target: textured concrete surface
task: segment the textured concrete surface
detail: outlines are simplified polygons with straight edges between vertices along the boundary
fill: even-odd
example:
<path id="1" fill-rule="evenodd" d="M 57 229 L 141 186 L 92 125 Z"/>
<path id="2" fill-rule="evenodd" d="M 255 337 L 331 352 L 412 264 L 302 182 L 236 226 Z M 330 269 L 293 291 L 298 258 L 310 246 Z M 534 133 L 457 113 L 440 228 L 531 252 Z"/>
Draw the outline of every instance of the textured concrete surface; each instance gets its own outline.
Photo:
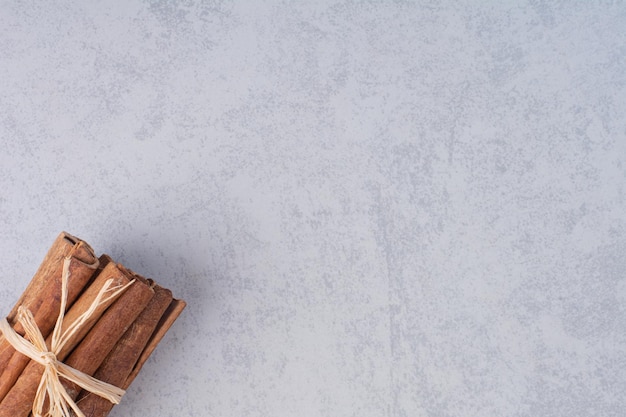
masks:
<path id="1" fill-rule="evenodd" d="M 163 282 L 191 304 L 111 416 L 586 416 L 624 416 L 626 382 L 626 5 L 622 2 L 311 2 L 132 1 L 110 2 L 0 2 L 0 247 L 2 266 L 0 303 L 5 314 L 21 292 L 59 231 L 68 230 L 132 268 Z"/>

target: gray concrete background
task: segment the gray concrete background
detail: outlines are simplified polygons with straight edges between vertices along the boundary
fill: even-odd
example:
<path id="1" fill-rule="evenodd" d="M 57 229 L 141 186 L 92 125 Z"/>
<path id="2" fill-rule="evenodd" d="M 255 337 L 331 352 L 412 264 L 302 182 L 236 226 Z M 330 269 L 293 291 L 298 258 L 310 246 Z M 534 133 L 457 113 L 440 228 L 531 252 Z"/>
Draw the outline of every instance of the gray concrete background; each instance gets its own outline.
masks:
<path id="1" fill-rule="evenodd" d="M 0 304 L 6 315 L 61 229 L 76 234 L 128 266 L 163 283 L 190 304 L 112 416 L 624 416 L 626 408 L 626 5 L 622 2 L 275 2 L 132 1 L 110 2 L 0 2 L 0 249 L 2 265 Z"/>

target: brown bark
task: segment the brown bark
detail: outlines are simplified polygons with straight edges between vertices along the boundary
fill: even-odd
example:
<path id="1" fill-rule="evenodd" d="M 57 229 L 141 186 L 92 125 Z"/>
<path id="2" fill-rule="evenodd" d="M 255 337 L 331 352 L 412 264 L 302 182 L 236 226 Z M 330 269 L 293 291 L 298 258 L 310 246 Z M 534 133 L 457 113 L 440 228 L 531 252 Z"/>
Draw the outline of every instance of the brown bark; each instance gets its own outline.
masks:
<path id="1" fill-rule="evenodd" d="M 18 307 L 23 306 L 30 310 L 43 336 L 47 337 L 52 330 L 58 317 L 60 305 L 61 280 L 64 258 L 69 255 L 72 259 L 70 266 L 71 275 L 68 284 L 68 307 L 73 303 L 91 279 L 99 263 L 88 244 L 66 233 L 61 233 L 55 241 L 35 275 L 19 300 L 7 318 L 9 322 L 19 334 L 24 335 L 23 328 L 19 323 L 15 323 Z M 0 401 L 4 398 L 28 363 L 29 359 L 18 353 L 4 338 L 0 338 Z"/>
<path id="2" fill-rule="evenodd" d="M 145 308 L 156 293 L 146 281 L 137 280 L 134 284 L 129 287 L 119 298 L 102 316 L 87 335 L 74 350 L 65 362 L 69 366 L 90 375 L 94 374 L 116 344 Z M 74 400 L 78 395 L 81 389 L 78 385 L 65 381 L 63 383 L 68 393 Z M 125 275 L 129 279 L 134 279 L 130 276 Z"/>
<path id="3" fill-rule="evenodd" d="M 125 386 L 127 379 L 133 370 L 140 356 L 164 313 L 172 301 L 172 292 L 161 287 L 154 286 L 155 295 L 147 306 L 118 342 L 97 371 L 93 376 L 99 380 L 120 387 Z M 80 393 L 78 404 L 81 410 L 88 417 L 105 417 L 115 405 L 109 401 L 84 390 Z"/>
<path id="4" fill-rule="evenodd" d="M 34 277 L 7 318 L 10 324 L 20 335 L 24 333 L 20 324 L 16 322 L 18 308 L 21 304 L 33 313 L 36 322 L 49 347 L 51 342 L 50 334 L 56 322 L 60 306 L 61 279 L 64 258 L 69 255 L 73 258 L 70 268 L 71 275 L 68 287 L 68 304 L 62 330 L 67 329 L 91 304 L 106 281 L 113 278 L 113 286 L 125 285 L 135 278 L 135 283 L 120 295 L 97 308 L 96 311 L 56 356 L 58 360 L 102 381 L 127 389 L 163 337 L 186 306 L 185 301 L 173 299 L 171 291 L 167 290 L 114 262 L 107 254 L 96 259 L 91 248 L 87 243 L 66 233 L 61 233 L 49 251 Z M 28 417 L 31 412 L 33 401 L 43 373 L 43 366 L 16 352 L 0 334 L 0 417 Z M 107 400 L 84 391 L 74 384 L 63 379 L 61 381 L 72 398 L 79 398 L 78 405 L 88 417 L 105 417 L 114 405 Z"/>
<path id="5" fill-rule="evenodd" d="M 65 232 L 61 232 L 55 240 L 35 274 L 20 298 L 7 317 L 10 324 L 13 324 L 16 316 L 18 307 L 23 305 L 30 309 L 34 314 L 45 298 L 40 296 L 43 292 L 45 296 L 45 287 L 50 285 L 50 280 L 58 275 L 60 277 L 63 261 L 66 256 L 70 255 L 76 260 L 85 264 L 92 265 L 97 262 L 93 250 L 88 243 Z"/>
<path id="6" fill-rule="evenodd" d="M 172 325 L 182 312 L 186 306 L 186 304 L 183 300 L 173 299 L 163 315 L 150 339 L 141 354 L 131 373 L 122 387 L 120 388 L 127 389 L 136 377 L 143 366 Z"/>
<path id="7" fill-rule="evenodd" d="M 43 366 L 31 360 L 0 404 L 0 417 L 27 417 L 31 410 L 33 402 L 43 371 Z M 109 263 L 95 279 L 94 281 L 76 301 L 65 316 L 63 324 L 63 331 L 88 309 L 107 280 L 113 278 L 113 286 L 129 284 L 128 278 L 118 269 L 114 263 Z M 116 299 L 112 299 L 97 308 L 92 316 L 66 344 L 57 355 L 58 360 L 63 361 L 99 320 L 107 309 Z"/>

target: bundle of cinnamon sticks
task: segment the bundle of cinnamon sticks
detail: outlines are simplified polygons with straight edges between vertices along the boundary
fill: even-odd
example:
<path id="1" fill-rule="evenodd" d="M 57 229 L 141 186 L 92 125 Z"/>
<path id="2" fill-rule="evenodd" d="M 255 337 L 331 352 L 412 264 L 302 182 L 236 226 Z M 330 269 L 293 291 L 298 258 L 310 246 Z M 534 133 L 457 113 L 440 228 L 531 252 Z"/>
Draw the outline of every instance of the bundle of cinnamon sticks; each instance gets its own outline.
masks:
<path id="1" fill-rule="evenodd" d="M 66 306 L 62 324 L 63 330 L 67 329 L 89 310 L 88 320 L 81 324 L 56 354 L 57 360 L 100 381 L 123 389 L 127 389 L 158 344 L 185 307 L 184 301 L 173 298 L 171 291 L 162 287 L 115 262 L 107 255 L 96 257 L 91 247 L 85 242 L 64 232 L 58 236 L 29 285 L 7 317 L 7 322 L 19 336 L 26 333 L 18 317 L 25 309 L 30 312 L 39 331 L 49 346 L 62 306 L 62 278 L 65 270 L 66 282 Z M 29 417 L 33 411 L 33 405 L 44 371 L 44 366 L 20 352 L 0 333 L 0 417 Z M 83 389 L 75 383 L 61 377 L 59 381 L 86 417 L 105 417 L 115 404 L 108 400 Z M 105 285 L 112 285 L 123 290 L 94 307 L 94 300 L 98 298 Z M 51 402 L 46 398 L 46 406 Z"/>

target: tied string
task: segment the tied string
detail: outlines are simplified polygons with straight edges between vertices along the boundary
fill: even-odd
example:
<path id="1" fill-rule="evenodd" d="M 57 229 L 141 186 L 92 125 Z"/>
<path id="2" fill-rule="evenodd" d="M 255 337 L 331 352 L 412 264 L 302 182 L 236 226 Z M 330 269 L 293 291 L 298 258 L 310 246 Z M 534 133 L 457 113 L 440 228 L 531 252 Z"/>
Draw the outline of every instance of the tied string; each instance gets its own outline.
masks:
<path id="1" fill-rule="evenodd" d="M 45 339 L 38 328 L 31 312 L 23 307 L 19 307 L 17 317 L 18 322 L 22 325 L 28 340 L 21 336 L 11 327 L 6 319 L 0 320 L 0 331 L 11 345 L 18 351 L 45 367 L 34 401 L 32 410 L 34 417 L 43 417 L 43 410 L 46 397 L 49 397 L 49 407 L 45 417 L 72 417 L 71 410 L 79 417 L 85 417 L 60 381 L 59 376 L 76 384 L 83 389 L 106 399 L 115 404 L 119 403 L 125 391 L 113 385 L 98 380 L 59 361 L 57 355 L 69 341 L 91 317 L 100 306 L 115 298 L 133 284 L 134 280 L 125 285 L 113 286 L 113 279 L 107 280 L 88 309 L 63 331 L 62 330 L 67 301 L 68 285 L 70 274 L 69 266 L 71 261 L 71 257 L 66 257 L 63 266 L 60 314 L 57 319 L 52 335 L 50 349 L 46 344 Z"/>

